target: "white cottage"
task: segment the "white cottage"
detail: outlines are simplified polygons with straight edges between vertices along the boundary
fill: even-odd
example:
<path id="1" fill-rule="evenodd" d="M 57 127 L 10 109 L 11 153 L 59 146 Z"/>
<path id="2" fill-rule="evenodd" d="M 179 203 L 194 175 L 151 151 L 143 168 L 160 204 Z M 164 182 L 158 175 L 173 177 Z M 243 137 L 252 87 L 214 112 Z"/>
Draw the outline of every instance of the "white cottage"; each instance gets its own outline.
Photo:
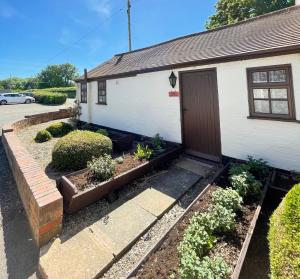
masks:
<path id="1" fill-rule="evenodd" d="M 243 159 L 250 155 L 267 160 L 275 167 L 290 170 L 300 170 L 300 5 L 213 30 L 189 35 L 141 49 L 116 55 L 111 59 L 95 68 L 77 80 L 78 89 L 77 98 L 81 103 L 82 121 L 137 134 L 149 136 L 159 133 L 167 140 L 183 144 L 187 153 L 204 158 L 218 161 L 224 156 Z"/>

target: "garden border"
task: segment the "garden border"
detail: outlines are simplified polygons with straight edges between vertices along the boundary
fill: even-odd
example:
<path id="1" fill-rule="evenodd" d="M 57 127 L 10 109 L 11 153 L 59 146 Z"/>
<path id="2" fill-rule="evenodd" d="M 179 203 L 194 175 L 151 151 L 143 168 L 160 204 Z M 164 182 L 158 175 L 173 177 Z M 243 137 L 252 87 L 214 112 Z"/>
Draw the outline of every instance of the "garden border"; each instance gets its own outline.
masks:
<path id="1" fill-rule="evenodd" d="M 76 186 L 67 178 L 75 174 L 79 174 L 86 171 L 86 169 L 80 170 L 67 175 L 62 177 L 59 183 L 59 188 L 63 196 L 64 202 L 64 210 L 68 213 L 73 213 L 106 196 L 111 192 L 120 188 L 130 183 L 136 179 L 144 175 L 151 170 L 163 165 L 168 162 L 178 157 L 182 151 L 182 147 L 178 146 L 164 154 L 162 154 L 155 158 L 140 165 L 117 176 L 101 183 L 96 187 L 84 190 L 85 191 L 79 192 L 76 188 Z"/>
<path id="2" fill-rule="evenodd" d="M 187 208 L 181 216 L 177 219 L 175 221 L 171 227 L 167 231 L 148 251 L 145 255 L 136 265 L 130 272 L 125 279 L 135 279 L 137 273 L 141 267 L 149 258 L 152 254 L 158 250 L 166 239 L 169 234 L 179 222 L 183 219 L 186 214 L 191 208 L 209 189 L 221 174 L 222 175 L 230 165 L 231 161 L 229 161 L 224 167 L 215 174 L 212 180 L 198 196 L 194 200 Z M 248 248 L 259 216 L 263 202 L 269 186 L 273 172 L 273 169 L 267 180 L 264 186 L 261 198 L 256 209 L 250 225 L 238 258 L 237 264 L 234 269 L 231 279 L 238 279 L 243 265 Z"/>
<path id="3" fill-rule="evenodd" d="M 20 130 L 26 127 L 54 120 L 66 118 L 71 116 L 71 109 L 61 109 L 58 111 L 27 116 L 23 119 L 13 123 L 5 124 L 2 129 L 2 141 L 18 190 L 21 199 L 35 240 L 38 246 L 42 246 L 58 234 L 60 233 L 62 226 L 63 204 L 62 197 L 58 190 L 54 181 L 49 179 L 39 165 L 23 145 L 16 134 L 16 131 Z"/>

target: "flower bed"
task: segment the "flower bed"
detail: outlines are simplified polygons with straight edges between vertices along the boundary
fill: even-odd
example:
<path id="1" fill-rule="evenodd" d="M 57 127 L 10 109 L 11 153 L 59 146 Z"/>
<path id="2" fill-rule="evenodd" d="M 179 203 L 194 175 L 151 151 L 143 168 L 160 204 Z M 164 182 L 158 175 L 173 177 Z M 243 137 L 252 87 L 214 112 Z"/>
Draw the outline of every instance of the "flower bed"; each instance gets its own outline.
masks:
<path id="1" fill-rule="evenodd" d="M 60 190 L 64 198 L 64 208 L 66 212 L 71 213 L 75 212 L 96 201 L 106 196 L 116 190 L 142 176 L 153 169 L 163 166 L 169 161 L 179 156 L 182 147 L 174 146 L 169 148 L 164 152 L 159 155 L 155 156 L 149 161 L 141 161 L 137 159 L 132 155 L 128 154 L 124 156 L 124 160 L 122 164 L 117 164 L 112 178 L 100 183 L 95 183 L 92 179 L 88 169 L 84 169 L 62 177 L 60 181 Z"/>
<path id="2" fill-rule="evenodd" d="M 192 270 L 183 269 L 185 273 L 184 278 L 199 278 L 192 275 L 187 275 L 190 270 L 194 271 L 196 266 L 199 265 L 197 272 L 203 272 L 205 276 L 214 268 L 219 272 L 224 271 L 223 275 L 210 278 L 238 278 L 251 238 L 270 179 L 270 175 L 265 180 L 265 185 L 259 199 L 255 201 L 252 199 L 245 199 L 241 209 L 236 215 L 234 229 L 225 233 L 215 233 L 212 239 L 216 238 L 216 241 L 213 240 L 213 245 L 203 253 L 204 258 L 199 258 L 194 262 L 192 261 L 186 265 L 190 260 L 189 256 L 192 256 L 192 252 L 188 253 L 188 258 L 182 259 L 182 244 L 188 239 L 187 232 L 191 232 L 191 226 L 194 214 L 207 213 L 210 209 L 213 202 L 213 194 L 219 189 L 226 188 L 230 182 L 228 179 L 228 165 L 223 172 L 215 179 L 213 184 L 208 185 L 206 189 L 199 195 L 182 216 L 162 238 L 145 256 L 132 271 L 127 278 L 181 278 L 179 270 L 184 267 Z M 196 231 L 198 235 L 191 238 L 192 242 L 204 236 L 198 234 L 199 228 Z M 221 261 L 211 261 L 209 260 L 218 257 L 222 257 Z"/>

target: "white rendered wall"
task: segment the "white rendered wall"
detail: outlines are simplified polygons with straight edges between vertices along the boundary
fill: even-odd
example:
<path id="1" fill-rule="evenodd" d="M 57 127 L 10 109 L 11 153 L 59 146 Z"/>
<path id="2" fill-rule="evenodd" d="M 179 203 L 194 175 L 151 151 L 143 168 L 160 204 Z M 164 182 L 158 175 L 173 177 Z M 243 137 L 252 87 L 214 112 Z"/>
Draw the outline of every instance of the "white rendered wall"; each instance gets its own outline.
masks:
<path id="1" fill-rule="evenodd" d="M 273 166 L 289 170 L 293 169 L 300 170 L 300 123 L 246 119 L 249 114 L 247 80 L 246 69 L 252 67 L 267 66 L 285 64 L 292 64 L 296 113 L 297 120 L 300 120 L 300 54 L 289 55 L 233 62 L 180 69 L 173 70 L 179 78 L 179 71 L 217 67 L 221 132 L 222 154 L 227 156 L 244 159 L 249 155 L 265 159 L 270 162 Z M 88 108 L 87 104 L 82 104 L 82 120 L 88 122 L 145 135 L 152 136 L 158 132 L 167 140 L 181 143 L 180 102 L 179 97 L 169 97 L 168 92 L 172 90 L 168 80 L 171 70 L 143 74 L 132 77 L 107 81 L 107 106 L 97 105 L 97 82 L 91 82 L 88 87 L 88 102 L 91 102 L 91 121 L 88 120 Z M 179 91 L 179 81 L 175 89 Z"/>

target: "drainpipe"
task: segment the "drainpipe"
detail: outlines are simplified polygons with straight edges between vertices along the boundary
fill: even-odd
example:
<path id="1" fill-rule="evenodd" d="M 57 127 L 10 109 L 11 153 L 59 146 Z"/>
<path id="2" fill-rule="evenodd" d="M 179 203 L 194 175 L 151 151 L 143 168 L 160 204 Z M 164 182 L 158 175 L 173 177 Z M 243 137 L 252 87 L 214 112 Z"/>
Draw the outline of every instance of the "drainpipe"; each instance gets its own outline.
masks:
<path id="1" fill-rule="evenodd" d="M 93 104 L 92 95 L 92 84 L 90 83 L 88 83 L 88 78 L 87 69 L 84 69 L 84 78 L 85 82 L 87 85 L 87 102 L 88 116 L 87 120 L 88 123 L 92 123 L 92 102 Z"/>

